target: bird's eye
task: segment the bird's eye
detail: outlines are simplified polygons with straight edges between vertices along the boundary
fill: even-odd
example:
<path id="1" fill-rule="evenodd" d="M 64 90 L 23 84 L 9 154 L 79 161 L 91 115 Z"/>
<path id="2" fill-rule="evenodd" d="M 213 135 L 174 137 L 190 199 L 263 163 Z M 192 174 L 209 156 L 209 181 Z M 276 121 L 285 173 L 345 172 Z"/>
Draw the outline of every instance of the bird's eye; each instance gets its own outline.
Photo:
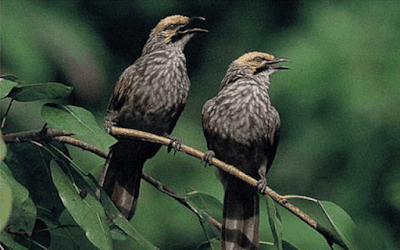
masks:
<path id="1" fill-rule="evenodd" d="M 177 29 L 178 25 L 179 24 L 172 24 L 168 25 L 165 29 L 166 30 L 173 30 Z"/>
<path id="2" fill-rule="evenodd" d="M 264 60 L 262 58 L 257 56 L 257 57 L 254 58 L 253 61 L 260 62 L 260 63 Z"/>

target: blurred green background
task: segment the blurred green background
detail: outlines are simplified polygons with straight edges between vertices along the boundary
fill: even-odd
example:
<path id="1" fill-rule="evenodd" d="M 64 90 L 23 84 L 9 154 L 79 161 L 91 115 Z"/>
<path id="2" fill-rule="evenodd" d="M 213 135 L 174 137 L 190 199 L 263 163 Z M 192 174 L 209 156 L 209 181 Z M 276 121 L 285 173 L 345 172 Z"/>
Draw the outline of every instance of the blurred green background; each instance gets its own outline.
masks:
<path id="1" fill-rule="evenodd" d="M 274 165 L 268 176 L 270 187 L 281 194 L 297 194 L 334 202 L 348 212 L 363 233 L 364 249 L 396 249 L 400 244 L 400 85 L 400 1 L 213 1 L 152 0 L 132 1 L 76 1 L 1 1 L 1 74 L 13 74 L 30 83 L 56 81 L 75 87 L 73 95 L 66 103 L 83 107 L 95 113 L 101 125 L 113 85 L 123 70 L 139 56 L 150 31 L 160 19 L 172 14 L 206 17 L 209 33 L 190 42 L 186 48 L 187 64 L 192 85 L 187 106 L 173 134 L 189 145 L 205 151 L 206 146 L 201 127 L 201 109 L 206 100 L 214 96 L 229 64 L 239 56 L 250 51 L 260 51 L 291 59 L 286 65 L 292 69 L 273 75 L 270 95 L 274 106 L 278 109 L 282 119 L 281 139 Z M 161 249 L 193 249 L 205 239 L 196 217 L 185 208 L 147 184 L 143 183 L 138 209 L 133 223 L 142 234 Z M 221 199 L 224 193 L 212 167 L 205 167 L 197 160 L 182 154 L 167 154 L 164 148 L 145 165 L 145 171 L 180 193 L 197 190 L 211 194 Z M 38 129 L 44 124 L 39 115 L 42 102 L 35 103 L 14 103 L 4 130 L 8 132 Z M 284 223 L 284 236 L 303 249 L 327 249 L 321 237 L 321 246 L 304 245 L 304 235 L 300 231 L 307 227 L 290 217 Z M 77 149 L 70 149 L 78 164 L 102 164 L 102 159 Z M 0 106 L 2 116 L 9 102 L 2 100 Z M 128 242 L 116 242 L 116 249 L 127 247 Z M 264 232 L 261 239 L 272 240 Z"/>

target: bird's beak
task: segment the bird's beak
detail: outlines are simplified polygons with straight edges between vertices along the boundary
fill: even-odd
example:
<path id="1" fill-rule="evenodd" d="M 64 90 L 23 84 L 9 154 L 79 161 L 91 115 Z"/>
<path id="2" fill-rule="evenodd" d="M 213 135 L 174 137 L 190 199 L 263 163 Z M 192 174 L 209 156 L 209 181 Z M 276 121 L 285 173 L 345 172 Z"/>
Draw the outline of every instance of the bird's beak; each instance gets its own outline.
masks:
<path id="1" fill-rule="evenodd" d="M 198 20 L 202 22 L 204 22 L 206 19 L 203 17 L 196 16 L 190 18 L 188 24 L 183 27 L 182 28 L 182 29 L 177 32 L 180 34 L 197 33 L 208 33 L 208 30 L 203 28 L 197 27 L 196 27 L 198 22 L 195 22 Z"/>
<path id="2" fill-rule="evenodd" d="M 275 58 L 275 59 L 268 61 L 265 62 L 265 64 L 267 67 L 280 70 L 281 69 L 291 69 L 288 67 L 279 65 L 279 64 L 277 63 L 282 62 L 290 61 L 286 58 Z"/>
<path id="3" fill-rule="evenodd" d="M 195 16 L 190 18 L 189 19 L 189 23 L 193 20 L 199 20 L 203 21 L 207 20 L 203 17 L 199 16 Z"/>

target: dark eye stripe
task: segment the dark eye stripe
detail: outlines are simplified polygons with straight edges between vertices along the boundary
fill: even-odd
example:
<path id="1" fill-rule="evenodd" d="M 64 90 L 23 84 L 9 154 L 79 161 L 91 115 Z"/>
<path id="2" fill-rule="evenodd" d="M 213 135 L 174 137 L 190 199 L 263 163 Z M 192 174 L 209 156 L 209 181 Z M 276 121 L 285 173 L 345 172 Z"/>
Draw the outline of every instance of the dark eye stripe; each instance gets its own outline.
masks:
<path id="1" fill-rule="evenodd" d="M 177 28 L 178 26 L 178 24 L 172 24 L 168 25 L 165 29 L 166 30 L 173 30 Z"/>
<path id="2" fill-rule="evenodd" d="M 263 60 L 263 58 L 262 58 L 258 56 L 254 58 L 253 61 L 262 62 Z"/>

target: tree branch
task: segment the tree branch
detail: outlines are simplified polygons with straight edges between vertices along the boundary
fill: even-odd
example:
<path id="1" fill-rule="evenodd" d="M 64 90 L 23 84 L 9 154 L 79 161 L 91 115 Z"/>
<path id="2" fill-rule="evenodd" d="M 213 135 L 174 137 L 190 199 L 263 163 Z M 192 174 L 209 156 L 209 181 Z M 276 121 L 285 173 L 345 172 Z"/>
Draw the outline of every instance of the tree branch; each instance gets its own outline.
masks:
<path id="1" fill-rule="evenodd" d="M 108 153 L 95 146 L 71 137 L 72 133 L 68 133 L 60 131 L 56 129 L 48 129 L 46 128 L 39 131 L 30 131 L 18 133 L 7 134 L 3 135 L 3 138 L 6 143 L 20 143 L 30 141 L 32 141 L 36 143 L 45 139 L 46 138 L 51 139 L 60 143 L 70 144 L 70 145 L 78 147 L 84 150 L 87 150 L 103 158 L 107 158 Z M 199 217 L 199 219 L 202 219 L 201 215 L 198 212 L 194 207 L 187 202 L 185 197 L 177 193 L 172 189 L 166 186 L 156 179 L 144 173 L 143 172 L 141 178 L 147 182 L 152 185 L 160 191 L 170 196 L 189 209 Z"/>
<path id="2" fill-rule="evenodd" d="M 273 200 L 299 218 L 324 236 L 330 246 L 334 242 L 346 249 L 348 248 L 343 245 L 340 239 L 333 235 L 326 229 L 319 224 L 313 219 L 294 205 L 288 202 L 287 196 L 282 196 L 267 186 L 266 192 L 262 193 L 265 196 L 270 196 Z M 167 146 L 171 145 L 171 140 L 165 137 L 133 129 L 128 129 L 116 127 L 112 127 L 109 133 L 115 136 L 131 138 L 161 144 Z M 247 175 L 233 166 L 223 162 L 214 157 L 209 163 L 236 177 L 255 187 L 257 184 L 257 180 Z M 204 153 L 196 149 L 183 144 L 179 151 L 197 158 L 203 160 Z"/>
<path id="3" fill-rule="evenodd" d="M 116 127 L 112 127 L 110 133 L 115 136 L 132 138 L 151 142 L 156 143 L 162 144 L 167 146 L 170 145 L 171 140 L 165 137 L 160 136 L 142 131 L 132 129 L 128 129 Z M 316 228 L 317 222 L 302 212 L 298 209 L 293 209 L 289 204 L 286 197 L 280 195 L 268 187 L 267 188 L 264 194 L 269 196 L 275 200 L 279 204 L 285 207 L 290 211 L 295 214 L 308 224 L 314 228 Z M 214 157 L 209 163 L 223 170 L 253 186 L 256 187 L 258 181 L 247 175 L 233 166 L 225 163 L 221 161 Z M 203 159 L 204 153 L 194 148 L 190 147 L 186 145 L 182 145 L 180 151 L 187 154 L 195 157 L 201 160 Z"/>
<path id="4" fill-rule="evenodd" d="M 3 138 L 6 143 L 18 143 L 31 140 L 38 141 L 42 140 L 45 138 L 50 138 L 55 141 L 76 146 L 94 153 L 106 159 L 108 153 L 92 145 L 70 137 L 71 133 L 62 132 L 56 129 L 47 129 L 47 128 L 40 131 L 30 131 L 22 133 L 10 134 L 3 135 Z M 288 202 L 289 196 L 284 196 L 280 195 L 269 187 L 266 190 L 263 194 L 265 196 L 270 196 L 273 200 L 299 218 L 307 224 L 323 235 L 330 245 L 334 242 L 347 250 L 347 247 L 343 245 L 341 240 L 320 225 L 313 219 L 294 205 Z M 115 127 L 110 128 L 110 134 L 117 137 L 123 137 L 152 142 L 167 146 L 171 145 L 171 139 L 142 131 Z M 256 187 L 258 181 L 232 166 L 223 162 L 214 157 L 209 163 L 223 170 L 253 186 Z M 189 204 L 186 202 L 185 198 L 181 196 L 155 179 L 143 173 L 142 178 L 149 183 L 154 186 L 162 192 L 172 197 L 195 213 L 198 217 L 199 216 L 198 212 Z M 202 160 L 204 155 L 203 152 L 183 144 L 178 151 L 179 151 Z M 213 225 L 220 226 L 216 221 Z M 211 222 L 216 220 L 208 218 Z"/>
<path id="5" fill-rule="evenodd" d="M 43 130 L 37 131 L 39 130 L 34 130 L 18 133 L 3 134 L 3 138 L 6 143 L 16 143 L 25 142 L 29 140 L 32 140 L 39 141 L 44 139 L 44 137 L 52 138 L 58 136 L 69 136 L 73 134 L 69 132 L 64 132 L 57 129 L 45 128 L 41 129 Z"/>
<path id="6" fill-rule="evenodd" d="M 106 158 L 108 154 L 108 152 L 106 152 L 95 146 L 84 142 L 77 139 L 73 138 L 69 136 L 56 136 L 51 139 L 53 140 L 62 143 L 69 144 L 80 148 L 84 150 L 87 150 L 100 156 L 104 158 Z"/>

